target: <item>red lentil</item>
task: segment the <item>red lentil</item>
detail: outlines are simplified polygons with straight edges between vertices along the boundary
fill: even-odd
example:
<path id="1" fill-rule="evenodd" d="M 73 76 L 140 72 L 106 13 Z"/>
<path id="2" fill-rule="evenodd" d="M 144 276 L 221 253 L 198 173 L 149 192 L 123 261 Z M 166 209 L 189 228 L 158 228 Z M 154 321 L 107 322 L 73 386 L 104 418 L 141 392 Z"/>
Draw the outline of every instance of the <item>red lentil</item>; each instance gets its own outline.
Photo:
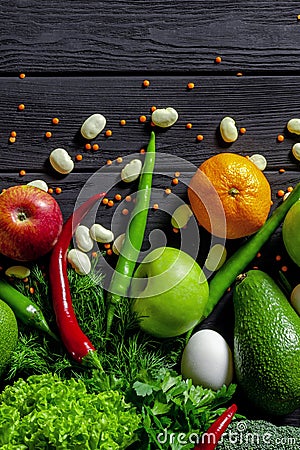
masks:
<path id="1" fill-rule="evenodd" d="M 99 149 L 99 145 L 97 144 L 93 144 L 92 147 L 93 152 L 94 151 L 98 151 Z"/>
<path id="2" fill-rule="evenodd" d="M 109 201 L 108 198 L 104 197 L 102 201 L 103 204 L 106 205 L 107 205 Z"/>
<path id="3" fill-rule="evenodd" d="M 166 188 L 165 190 L 165 194 L 168 195 L 172 193 L 170 192 L 172 192 L 170 188 Z"/>
<path id="4" fill-rule="evenodd" d="M 116 194 L 114 198 L 115 198 L 116 201 L 120 201 L 122 198 L 123 197 L 119 194 Z"/>
<path id="5" fill-rule="evenodd" d="M 106 161 L 107 166 L 108 165 L 111 165 L 112 163 L 112 159 L 111 161 L 110 159 Z"/>
<path id="6" fill-rule="evenodd" d="M 284 173 L 285 171 L 285 169 L 281 168 L 279 169 L 279 173 Z"/>
<path id="7" fill-rule="evenodd" d="M 127 215 L 129 214 L 129 210 L 125 208 L 122 210 L 122 214 L 126 216 Z"/>
<path id="8" fill-rule="evenodd" d="M 177 170 L 174 174 L 175 179 L 176 178 L 180 177 L 181 173 L 178 171 Z"/>
<path id="9" fill-rule="evenodd" d="M 85 149 L 87 150 L 91 150 L 92 147 L 90 143 L 86 143 L 85 145 Z"/>
<path id="10" fill-rule="evenodd" d="M 154 211 L 155 210 L 159 209 L 159 206 L 156 202 L 153 206 Z"/>
<path id="11" fill-rule="evenodd" d="M 25 73 L 20 73 L 19 76 L 20 79 L 24 79 L 26 77 Z"/>
<path id="12" fill-rule="evenodd" d="M 241 127 L 239 130 L 240 134 L 245 134 L 247 130 L 246 129 L 245 127 Z"/>
<path id="13" fill-rule="evenodd" d="M 11 143 L 15 143 L 16 142 L 16 138 L 12 136 L 9 137 L 9 142 Z"/>
<path id="14" fill-rule="evenodd" d="M 109 129 L 105 131 L 105 136 L 107 137 L 111 137 L 113 133 L 112 134 L 112 130 Z"/>
<path id="15" fill-rule="evenodd" d="M 293 187 L 291 186 L 290 185 L 287 189 L 288 192 L 292 192 L 293 191 Z"/>
<path id="16" fill-rule="evenodd" d="M 104 248 L 107 249 L 108 249 L 112 246 L 111 245 L 110 243 L 106 243 L 105 245 L 104 243 Z"/>
<path id="17" fill-rule="evenodd" d="M 150 86 L 150 81 L 146 79 L 143 81 L 143 87 L 147 87 Z"/>
<path id="18" fill-rule="evenodd" d="M 282 134 L 278 134 L 277 138 L 278 142 L 283 142 L 284 140 L 284 136 Z"/>
<path id="19" fill-rule="evenodd" d="M 25 176 L 26 175 L 26 171 L 22 169 L 21 171 L 20 169 L 19 175 L 21 176 Z"/>
<path id="20" fill-rule="evenodd" d="M 242 77 L 243 75 L 243 73 L 241 72 L 237 72 L 236 75 L 238 77 Z"/>
<path id="21" fill-rule="evenodd" d="M 125 201 L 127 202 L 130 202 L 132 199 L 130 195 L 128 195 L 125 197 Z"/>
<path id="22" fill-rule="evenodd" d="M 53 194 L 53 188 L 48 188 L 48 192 L 50 195 Z"/>
<path id="23" fill-rule="evenodd" d="M 25 109 L 25 105 L 24 104 L 20 104 L 19 103 L 18 108 L 19 111 L 23 111 Z"/>
<path id="24" fill-rule="evenodd" d="M 126 120 L 125 119 L 121 119 L 120 121 L 120 125 L 123 126 L 127 125 L 126 124 Z"/>
<path id="25" fill-rule="evenodd" d="M 45 137 L 48 139 L 52 137 L 52 133 L 49 131 L 48 130 L 45 134 Z"/>
<path id="26" fill-rule="evenodd" d="M 52 119 L 52 123 L 55 125 L 57 125 L 59 123 L 59 119 L 56 117 L 55 117 Z"/>
<path id="27" fill-rule="evenodd" d="M 222 60 L 221 56 L 217 56 L 215 59 L 215 63 L 219 64 L 223 61 Z"/>
<path id="28" fill-rule="evenodd" d="M 283 197 L 285 193 L 284 190 L 281 189 L 277 191 L 277 196 L 279 197 Z"/>
<path id="29" fill-rule="evenodd" d="M 173 185 L 177 185 L 179 182 L 178 178 L 173 178 L 172 183 Z"/>
<path id="30" fill-rule="evenodd" d="M 11 131 L 10 136 L 12 137 L 16 137 L 17 135 L 16 131 Z"/>
<path id="31" fill-rule="evenodd" d="M 109 200 L 107 204 L 108 207 L 110 207 L 114 206 L 114 201 L 113 200 Z"/>
<path id="32" fill-rule="evenodd" d="M 55 191 L 56 193 L 57 194 L 61 194 L 62 190 L 60 187 L 56 187 Z"/>
<path id="33" fill-rule="evenodd" d="M 82 161 L 83 157 L 81 154 L 77 154 L 75 157 L 77 161 Z"/>
<path id="34" fill-rule="evenodd" d="M 283 272 L 287 272 L 288 271 L 288 267 L 284 265 L 281 267 L 281 271 Z"/>
<path id="35" fill-rule="evenodd" d="M 156 106 L 152 106 L 151 108 L 151 112 L 153 112 L 158 108 Z"/>
<path id="36" fill-rule="evenodd" d="M 275 259 L 276 261 L 280 261 L 282 259 L 281 255 L 276 255 Z"/>
<path id="37" fill-rule="evenodd" d="M 198 134 L 196 137 L 197 141 L 202 141 L 204 138 L 205 137 L 201 134 Z"/>
<path id="38" fill-rule="evenodd" d="M 192 88 L 193 90 L 195 86 L 193 82 L 189 82 L 187 85 L 187 88 L 191 90 Z"/>
<path id="39" fill-rule="evenodd" d="M 174 227 L 173 230 L 173 232 L 177 234 L 179 231 L 179 229 Z"/>
<path id="40" fill-rule="evenodd" d="M 123 159 L 122 157 L 118 157 L 116 160 L 118 164 L 119 162 L 119 164 L 122 163 Z"/>
<path id="41" fill-rule="evenodd" d="M 191 129 L 192 127 L 192 123 L 187 123 L 186 126 L 187 129 Z"/>
<path id="42" fill-rule="evenodd" d="M 141 123 L 145 123 L 147 121 L 147 117 L 145 115 L 141 115 L 139 118 L 139 120 Z"/>
<path id="43" fill-rule="evenodd" d="M 35 291 L 33 287 L 30 287 L 29 290 L 30 294 L 33 294 Z"/>
<path id="44" fill-rule="evenodd" d="M 145 154 L 145 149 L 143 148 L 141 149 L 140 150 L 140 154 Z"/>

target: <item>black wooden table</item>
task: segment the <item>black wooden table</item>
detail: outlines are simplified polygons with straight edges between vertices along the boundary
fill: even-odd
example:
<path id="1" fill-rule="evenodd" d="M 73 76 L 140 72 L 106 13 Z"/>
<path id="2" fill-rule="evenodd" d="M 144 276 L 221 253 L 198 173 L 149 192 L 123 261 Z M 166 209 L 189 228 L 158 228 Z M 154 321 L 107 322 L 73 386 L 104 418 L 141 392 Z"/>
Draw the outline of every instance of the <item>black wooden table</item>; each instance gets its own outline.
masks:
<path id="1" fill-rule="evenodd" d="M 271 184 L 274 207 L 280 202 L 276 191 L 295 185 L 299 180 L 299 164 L 292 156 L 291 149 L 298 137 L 287 134 L 286 123 L 290 118 L 299 117 L 300 93 L 300 5 L 298 1 L 179 1 L 168 0 L 151 2 L 118 0 L 111 2 L 91 0 L 87 2 L 50 0 L 43 2 L 32 0 L 2 0 L 0 4 L 0 153 L 1 189 L 40 178 L 44 179 L 52 189 L 66 219 L 73 210 L 77 197 L 94 172 L 103 167 L 108 159 L 112 160 L 111 174 L 119 174 L 120 165 L 115 158 L 137 153 L 146 146 L 149 136 L 151 107 L 173 106 L 179 113 L 179 120 L 171 129 L 157 132 L 157 150 L 181 158 L 197 167 L 207 158 L 224 150 L 250 156 L 255 153 L 264 154 L 268 163 L 265 174 Z M 299 270 L 289 259 L 282 245 L 279 229 L 262 251 L 262 257 L 252 264 L 275 275 L 284 264 L 288 267 L 287 275 L 293 284 L 299 281 Z M 92 142 L 99 145 L 98 151 L 85 149 L 85 142 L 80 135 L 80 127 L 86 117 L 100 111 L 107 119 L 106 129 L 112 130 L 112 136 L 100 135 Z M 51 151 L 58 147 L 66 148 L 75 162 L 75 170 L 65 177 L 58 176 L 50 169 L 48 158 Z M 245 127 L 247 131 L 232 145 L 224 147 L 218 136 L 219 122 L 226 115 L 233 117 L 239 127 Z M 155 227 L 163 229 L 168 243 L 178 245 L 177 239 L 162 212 L 150 210 L 148 232 Z M 182 168 L 170 159 L 164 174 L 155 176 L 154 186 L 160 189 L 169 187 L 172 173 Z M 101 223 L 109 227 L 115 208 L 101 207 Z M 291 423 L 299 426 L 300 410 L 288 417 L 277 419 L 277 423 Z M 215 325 L 230 319 L 230 307 L 211 320 Z M 172 191 L 186 200 L 186 186 L 180 183 Z M 17 131 L 15 143 L 9 141 L 11 131 Z M 229 253 L 241 244 L 229 242 Z M 52 117 L 59 117 L 59 125 L 52 125 Z M 147 124 L 139 122 L 141 114 L 147 117 Z M 187 89 L 187 82 L 194 82 L 194 89 Z M 123 196 L 127 193 L 125 188 L 117 187 Z M 197 134 L 203 134 L 204 140 L 196 141 Z M 142 87 L 145 79 L 150 81 L 149 87 Z M 277 140 L 279 134 L 284 135 L 283 143 Z M 63 189 L 60 194 L 54 193 L 57 187 Z M 24 104 L 26 109 L 18 110 L 19 104 Z M 82 161 L 76 161 L 76 155 L 82 155 Z M 45 133 L 51 131 L 52 137 L 46 138 Z M 282 256 L 281 261 L 275 261 L 278 254 Z M 187 129 L 186 123 L 191 123 L 193 128 Z M 126 125 L 119 124 L 122 119 L 126 120 Z M 199 251 L 199 262 L 204 257 Z M 222 62 L 215 62 L 219 55 Z"/>

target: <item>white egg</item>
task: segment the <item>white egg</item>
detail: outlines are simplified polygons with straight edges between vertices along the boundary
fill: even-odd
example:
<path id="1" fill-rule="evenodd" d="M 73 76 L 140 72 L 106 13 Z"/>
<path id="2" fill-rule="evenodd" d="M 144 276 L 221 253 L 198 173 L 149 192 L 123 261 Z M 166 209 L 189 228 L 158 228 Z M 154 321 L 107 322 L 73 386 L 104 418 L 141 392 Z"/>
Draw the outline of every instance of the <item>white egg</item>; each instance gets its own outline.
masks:
<path id="1" fill-rule="evenodd" d="M 224 338 L 218 332 L 208 329 L 203 329 L 192 335 L 183 352 L 181 363 L 181 373 L 184 378 L 191 378 L 194 385 L 198 385 L 215 390 L 220 389 L 223 384 L 228 385 L 232 382 L 233 376 L 233 363 L 232 352 Z"/>

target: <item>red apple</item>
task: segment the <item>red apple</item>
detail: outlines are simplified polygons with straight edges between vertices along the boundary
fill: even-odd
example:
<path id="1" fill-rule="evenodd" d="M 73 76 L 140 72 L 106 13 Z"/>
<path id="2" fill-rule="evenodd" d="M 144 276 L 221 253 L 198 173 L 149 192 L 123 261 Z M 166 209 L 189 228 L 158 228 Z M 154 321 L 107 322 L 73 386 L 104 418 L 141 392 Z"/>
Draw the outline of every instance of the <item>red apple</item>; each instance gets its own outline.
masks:
<path id="1" fill-rule="evenodd" d="M 0 194 L 0 253 L 12 259 L 20 261 L 32 261 L 48 253 L 52 248 L 56 242 L 62 228 L 63 222 L 62 214 L 59 205 L 51 195 L 36 187 L 27 185 L 12 186 Z"/>

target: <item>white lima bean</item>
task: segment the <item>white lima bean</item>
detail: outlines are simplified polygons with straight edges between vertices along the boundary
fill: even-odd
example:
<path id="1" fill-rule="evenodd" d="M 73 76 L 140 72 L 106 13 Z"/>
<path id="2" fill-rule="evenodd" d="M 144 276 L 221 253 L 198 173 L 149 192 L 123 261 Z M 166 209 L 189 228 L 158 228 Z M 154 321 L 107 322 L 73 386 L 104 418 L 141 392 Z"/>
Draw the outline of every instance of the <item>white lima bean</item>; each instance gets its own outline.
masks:
<path id="1" fill-rule="evenodd" d="M 217 271 L 223 265 L 226 260 L 227 256 L 227 251 L 225 247 L 221 244 L 214 244 L 210 249 L 207 258 L 205 262 L 205 266 L 210 272 Z"/>
<path id="2" fill-rule="evenodd" d="M 267 161 L 265 157 L 263 155 L 259 154 L 253 154 L 249 159 L 256 165 L 259 170 L 263 171 L 265 170 L 267 165 Z"/>
<path id="3" fill-rule="evenodd" d="M 296 160 L 300 161 L 300 143 L 297 143 L 293 145 L 292 149 L 292 153 Z"/>
<path id="4" fill-rule="evenodd" d="M 79 225 L 76 230 L 75 235 L 75 239 L 78 249 L 84 252 L 88 252 L 93 248 L 94 242 L 90 236 L 90 231 L 88 227 L 84 225 Z"/>
<path id="5" fill-rule="evenodd" d="M 106 124 L 106 118 L 101 114 L 97 113 L 88 117 L 84 122 L 81 127 L 81 132 L 82 136 L 86 139 L 94 139 L 104 128 Z"/>
<path id="6" fill-rule="evenodd" d="M 81 275 L 87 275 L 91 270 L 91 263 L 89 258 L 87 254 L 77 249 L 71 249 L 68 253 L 67 257 L 68 261 L 76 272 L 77 273 Z"/>
<path id="7" fill-rule="evenodd" d="M 178 118 L 178 114 L 177 112 L 174 108 L 170 107 L 166 107 L 168 108 L 156 109 L 152 114 L 151 119 L 153 123 L 157 126 L 164 128 L 170 127 L 171 126 L 177 122 Z"/>
<path id="8" fill-rule="evenodd" d="M 19 265 L 14 265 L 16 266 L 10 266 L 10 267 L 6 269 L 5 274 L 10 277 L 14 277 L 19 279 L 23 279 L 27 278 L 30 274 L 30 269 L 27 267 Z"/>
<path id="9" fill-rule="evenodd" d="M 58 172 L 62 174 L 66 174 L 70 173 L 73 169 L 74 167 L 74 163 L 71 158 L 71 157 L 65 149 L 61 148 L 56 148 L 58 149 L 53 150 L 50 155 L 50 162 L 53 168 Z"/>
<path id="10" fill-rule="evenodd" d="M 46 182 L 42 180 L 39 179 L 35 180 L 34 180 L 26 184 L 36 187 L 46 192 L 48 192 L 48 186 Z"/>
<path id="11" fill-rule="evenodd" d="M 90 229 L 90 235 L 92 239 L 98 242 L 103 243 L 109 243 L 113 241 L 114 239 L 114 235 L 112 231 L 107 229 L 101 225 L 99 224 L 93 224 L 91 228 Z"/>
<path id="12" fill-rule="evenodd" d="M 127 183 L 135 181 L 139 176 L 141 172 L 142 168 L 142 162 L 138 159 L 134 159 L 125 165 L 121 172 L 121 180 Z"/>
<path id="13" fill-rule="evenodd" d="M 117 237 L 114 241 L 112 246 L 112 250 L 114 254 L 119 255 L 121 251 L 124 241 L 125 237 L 125 233 L 123 233 Z"/>
<path id="14" fill-rule="evenodd" d="M 221 136 L 224 141 L 228 143 L 231 143 L 236 141 L 238 137 L 238 131 L 233 118 L 227 116 L 222 119 L 222 120 L 220 124 L 220 130 Z"/>
<path id="15" fill-rule="evenodd" d="M 180 229 L 187 225 L 187 224 L 189 220 L 193 215 L 193 213 L 190 207 L 186 204 L 182 204 L 175 210 L 173 214 L 171 219 L 171 223 L 174 228 L 176 228 Z"/>
<path id="16" fill-rule="evenodd" d="M 292 118 L 294 119 L 290 119 L 287 124 L 287 128 L 290 133 L 294 133 L 295 134 L 300 135 L 300 119 L 298 118 Z"/>

